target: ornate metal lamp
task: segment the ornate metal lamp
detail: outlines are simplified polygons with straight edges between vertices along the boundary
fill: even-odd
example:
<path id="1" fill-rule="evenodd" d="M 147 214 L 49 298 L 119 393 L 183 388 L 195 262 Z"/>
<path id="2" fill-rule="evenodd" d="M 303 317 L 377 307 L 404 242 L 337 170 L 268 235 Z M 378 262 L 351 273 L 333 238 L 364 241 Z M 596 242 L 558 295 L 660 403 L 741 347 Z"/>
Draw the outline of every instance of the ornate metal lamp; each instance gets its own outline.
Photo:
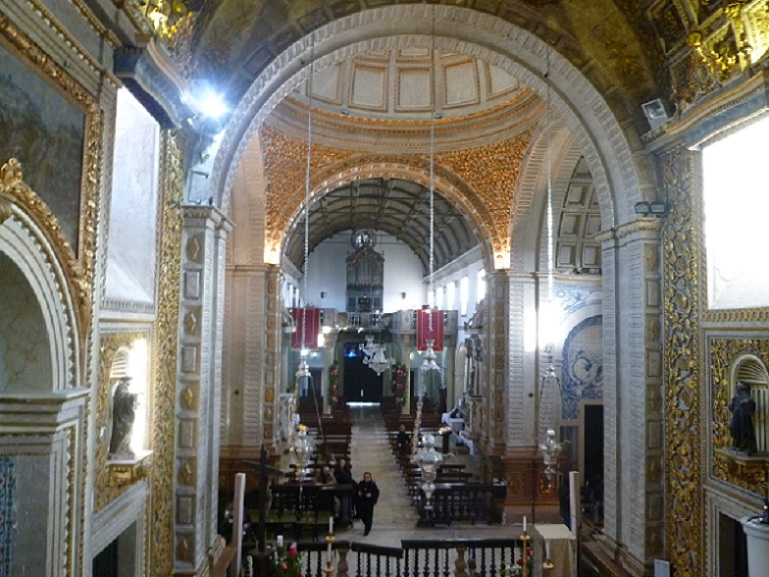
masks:
<path id="1" fill-rule="evenodd" d="M 369 357 L 364 357 L 363 362 L 365 364 L 379 375 L 385 370 L 391 367 L 394 362 L 394 359 L 390 359 L 386 357 L 384 345 L 380 344 L 373 345 L 373 354 Z"/>
<path id="2" fill-rule="evenodd" d="M 299 429 L 293 443 L 292 447 L 294 454 L 296 470 L 295 471 L 298 483 L 302 481 L 313 450 L 313 445 L 311 440 L 307 435 L 307 430 L 305 425 L 299 425 Z"/>
<path id="3" fill-rule="evenodd" d="M 552 428 L 548 428 L 546 434 L 546 438 L 544 442 L 539 445 L 540 450 L 543 456 L 543 461 L 545 465 L 545 474 L 548 480 L 549 485 L 552 485 L 555 478 L 558 457 L 562 451 L 564 444 L 556 439 L 556 431 Z"/>
<path id="4" fill-rule="evenodd" d="M 432 497 L 435 490 L 435 480 L 437 476 L 438 469 L 443 460 L 443 455 L 435 449 L 435 439 L 432 434 L 427 433 L 422 436 L 422 446 L 416 454 L 415 462 L 420 465 L 422 480 L 423 480 L 422 489 L 425 495 L 425 504 L 424 509 L 429 510 L 433 509 L 432 502 Z"/>

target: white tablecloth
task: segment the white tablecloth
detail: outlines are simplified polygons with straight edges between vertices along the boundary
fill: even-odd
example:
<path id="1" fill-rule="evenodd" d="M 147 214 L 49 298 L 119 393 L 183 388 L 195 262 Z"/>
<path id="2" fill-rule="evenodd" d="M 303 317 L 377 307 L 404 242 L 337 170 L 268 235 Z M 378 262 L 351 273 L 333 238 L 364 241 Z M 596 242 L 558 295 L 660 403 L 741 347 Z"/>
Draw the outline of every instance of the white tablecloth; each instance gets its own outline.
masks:
<path id="1" fill-rule="evenodd" d="M 549 547 L 551 560 L 555 566 L 548 577 L 577 577 L 577 543 L 575 535 L 563 524 L 535 524 L 532 537 L 539 545 L 535 548 L 544 554 Z M 542 576 L 541 564 L 544 560 L 535 553 L 535 560 L 540 559 L 535 565 L 534 577 Z"/>

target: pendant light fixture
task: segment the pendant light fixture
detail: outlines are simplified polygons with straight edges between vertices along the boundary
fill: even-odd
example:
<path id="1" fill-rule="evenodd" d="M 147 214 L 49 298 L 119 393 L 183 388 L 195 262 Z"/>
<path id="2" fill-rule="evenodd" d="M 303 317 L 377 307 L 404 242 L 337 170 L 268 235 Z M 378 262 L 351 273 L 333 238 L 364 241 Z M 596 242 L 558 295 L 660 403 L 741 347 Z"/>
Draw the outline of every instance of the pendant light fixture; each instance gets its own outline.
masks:
<path id="1" fill-rule="evenodd" d="M 432 296 L 432 303 L 428 304 L 427 314 L 426 349 L 423 355 L 423 362 L 420 368 L 420 388 L 424 388 L 424 381 L 429 374 L 434 371 L 440 374 L 442 370 L 436 361 L 437 356 L 434 350 L 436 343 L 436 323 L 443 322 L 442 316 L 437 309 L 436 297 L 434 291 L 434 251 L 435 187 L 435 128 L 436 120 L 439 116 L 437 110 L 435 88 L 435 62 L 436 58 L 435 41 L 435 8 L 433 5 L 432 10 L 431 45 L 430 56 L 431 60 L 430 75 L 430 92 L 431 104 L 429 166 L 429 217 L 428 294 Z M 442 329 L 440 332 L 442 341 Z"/>
<path id="2" fill-rule="evenodd" d="M 542 373 L 540 391 L 540 404 L 544 398 L 547 391 L 553 396 L 560 395 L 560 381 L 557 376 L 554 361 L 553 349 L 555 345 L 553 336 L 554 330 L 554 323 L 558 322 L 555 313 L 554 284 L 554 236 L 553 213 L 552 170 L 552 157 L 551 153 L 552 137 L 550 92 L 550 48 L 546 55 L 546 71 L 545 75 L 546 89 L 546 112 L 544 137 L 546 141 L 546 219 L 547 241 L 547 297 L 544 310 L 545 314 L 542 320 L 544 325 L 544 349 L 546 365 Z M 539 446 L 545 467 L 545 473 L 549 486 L 553 484 L 555 477 L 558 458 L 563 449 L 563 443 L 557 440 L 554 422 L 546 431 L 545 439 Z M 557 422 L 556 411 L 552 411 L 553 420 Z"/>
<path id="3" fill-rule="evenodd" d="M 434 195 L 435 173 L 435 131 L 436 109 L 435 82 L 435 5 L 431 9 L 430 83 L 431 114 L 430 123 L 429 150 L 429 215 L 428 296 L 432 295 L 433 302 L 429 302 L 427 308 L 417 312 L 417 332 L 418 350 L 420 350 L 421 333 L 426 330 L 425 344 L 426 348 L 423 354 L 423 361 L 419 368 L 419 381 L 417 391 L 416 413 L 414 420 L 414 428 L 411 437 L 411 460 L 416 463 L 425 454 L 419 450 L 421 422 L 428 375 L 437 373 L 441 374 L 441 368 L 437 363 L 434 348 L 434 313 L 432 309 L 435 305 L 434 282 L 433 276 L 434 268 Z M 422 479 L 429 484 L 430 479 Z"/>

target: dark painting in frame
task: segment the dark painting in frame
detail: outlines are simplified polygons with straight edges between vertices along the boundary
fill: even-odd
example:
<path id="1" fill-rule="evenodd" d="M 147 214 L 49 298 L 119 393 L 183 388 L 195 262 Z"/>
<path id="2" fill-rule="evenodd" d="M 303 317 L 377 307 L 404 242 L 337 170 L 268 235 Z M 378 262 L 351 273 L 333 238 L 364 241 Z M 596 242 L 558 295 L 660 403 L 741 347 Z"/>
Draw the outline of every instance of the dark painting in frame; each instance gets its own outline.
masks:
<path id="1" fill-rule="evenodd" d="M 0 70 L 0 164 L 13 157 L 21 162 L 26 183 L 48 205 L 75 254 L 80 253 L 80 244 L 83 167 L 87 116 L 83 109 L 66 97 L 62 89 L 39 73 L 11 47 L 0 40 L 0 60 L 3 64 Z"/>

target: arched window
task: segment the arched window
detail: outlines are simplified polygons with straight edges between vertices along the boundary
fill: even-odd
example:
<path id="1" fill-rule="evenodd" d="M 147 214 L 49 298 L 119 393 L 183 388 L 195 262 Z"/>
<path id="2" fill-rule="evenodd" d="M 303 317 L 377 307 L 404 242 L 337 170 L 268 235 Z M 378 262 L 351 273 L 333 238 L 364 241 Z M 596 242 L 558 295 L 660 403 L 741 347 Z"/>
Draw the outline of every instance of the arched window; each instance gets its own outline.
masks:
<path id="1" fill-rule="evenodd" d="M 744 355 L 736 360 L 733 367 L 730 384 L 732 398 L 736 393 L 737 385 L 740 381 L 750 385 L 752 398 L 756 401 L 756 411 L 753 416 L 753 423 L 756 434 L 757 450 L 760 454 L 769 450 L 769 442 L 767 438 L 769 434 L 769 373 L 763 362 L 754 355 Z"/>
<path id="2" fill-rule="evenodd" d="M 119 383 L 125 379 L 129 379 L 129 391 L 136 395 L 135 408 L 135 417 L 131 431 L 130 446 L 135 455 L 140 455 L 147 451 L 148 407 L 148 358 L 147 341 L 143 338 L 137 338 L 129 346 L 121 347 L 115 355 L 110 371 L 110 395 L 112 399 Z"/>

